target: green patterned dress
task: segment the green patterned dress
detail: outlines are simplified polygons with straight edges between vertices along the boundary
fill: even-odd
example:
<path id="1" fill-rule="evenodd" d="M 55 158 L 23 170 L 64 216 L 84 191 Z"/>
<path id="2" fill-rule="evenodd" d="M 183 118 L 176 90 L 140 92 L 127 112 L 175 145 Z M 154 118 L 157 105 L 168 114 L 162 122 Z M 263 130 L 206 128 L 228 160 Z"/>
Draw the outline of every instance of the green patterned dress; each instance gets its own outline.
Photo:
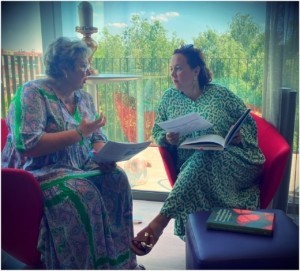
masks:
<path id="1" fill-rule="evenodd" d="M 231 145 L 223 151 L 199 151 L 182 149 L 166 144 L 165 139 L 165 133 L 157 124 L 153 126 L 152 134 L 157 144 L 168 147 L 176 156 L 178 176 L 175 184 L 160 212 L 165 216 L 175 219 L 175 234 L 184 239 L 186 221 L 188 214 L 202 210 L 209 210 L 213 207 L 236 207 L 252 209 L 259 207 L 259 187 L 258 181 L 265 159 L 257 144 L 257 129 L 254 121 L 249 115 L 241 128 L 242 142 L 237 146 Z M 193 137 L 201 135 L 214 133 L 225 137 L 229 129 L 233 125 L 246 109 L 244 102 L 226 88 L 215 84 L 208 84 L 201 95 L 194 101 L 189 98 L 179 91 L 173 88 L 166 90 L 162 97 L 157 112 L 155 123 L 178 117 L 192 112 L 196 112 L 213 124 L 213 127 L 206 130 L 198 131 L 180 138 L 180 143 L 188 137 Z"/>
<path id="2" fill-rule="evenodd" d="M 38 247 L 41 253 L 42 261 L 47 269 L 133 269 L 137 266 L 135 254 L 130 251 L 129 244 L 133 236 L 132 209 L 132 198 L 131 191 L 126 174 L 119 167 L 111 173 L 102 173 L 90 159 L 90 152 L 94 142 L 107 140 L 101 129 L 83 140 L 62 150 L 38 157 L 23 157 L 22 152 L 35 146 L 44 132 L 53 133 L 73 129 L 78 126 L 84 113 L 90 119 L 95 119 L 96 113 L 92 98 L 89 94 L 81 90 L 75 91 L 76 111 L 74 115 L 70 114 L 52 90 L 44 84 L 44 80 L 35 80 L 27 83 L 18 90 L 9 111 L 7 121 L 10 131 L 6 145 L 2 153 L 2 167 L 22 168 L 32 173 L 40 183 L 44 199 L 44 215 L 41 223 Z"/>

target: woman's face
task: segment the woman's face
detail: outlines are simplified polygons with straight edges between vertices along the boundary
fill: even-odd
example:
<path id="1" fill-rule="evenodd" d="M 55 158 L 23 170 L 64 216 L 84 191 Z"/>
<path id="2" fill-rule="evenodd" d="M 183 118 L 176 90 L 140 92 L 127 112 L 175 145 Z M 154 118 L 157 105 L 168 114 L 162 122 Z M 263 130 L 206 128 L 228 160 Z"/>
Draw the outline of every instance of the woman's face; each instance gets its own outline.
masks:
<path id="1" fill-rule="evenodd" d="M 87 77 L 89 74 L 89 68 L 90 66 L 89 61 L 87 57 L 86 57 L 78 59 L 75 63 L 75 66 L 73 70 L 69 70 L 67 73 L 67 79 L 72 86 L 75 90 L 83 88 L 84 85 L 87 79 Z"/>
<path id="2" fill-rule="evenodd" d="M 195 68 L 196 69 L 191 69 L 187 62 L 187 60 L 185 56 L 181 54 L 175 54 L 172 56 L 171 63 L 171 77 L 174 84 L 177 89 L 184 92 L 189 91 L 193 89 L 193 82 L 195 77 L 197 78 L 199 71 L 199 67 Z"/>

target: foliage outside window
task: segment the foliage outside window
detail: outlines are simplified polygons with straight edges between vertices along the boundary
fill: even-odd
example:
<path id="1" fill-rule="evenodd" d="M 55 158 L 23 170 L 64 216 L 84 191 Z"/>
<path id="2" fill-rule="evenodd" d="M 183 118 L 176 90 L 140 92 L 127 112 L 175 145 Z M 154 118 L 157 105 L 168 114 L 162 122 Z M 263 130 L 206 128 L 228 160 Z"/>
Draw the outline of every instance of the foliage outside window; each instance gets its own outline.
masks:
<path id="1" fill-rule="evenodd" d="M 222 84 L 228 87 L 242 98 L 247 103 L 259 108 L 261 107 L 261 98 L 263 75 L 264 39 L 264 32 L 252 19 L 250 15 L 236 14 L 231 23 L 229 29 L 226 33 L 219 33 L 215 30 L 209 29 L 205 32 L 201 33 L 193 39 L 196 47 L 202 48 L 208 63 L 214 74 L 214 82 Z M 127 72 L 142 73 L 144 77 L 149 77 L 157 75 L 161 75 L 165 76 L 166 83 L 162 86 L 166 88 L 169 84 L 169 65 L 168 60 L 175 49 L 185 42 L 174 34 L 169 39 L 166 30 L 159 21 L 151 22 L 136 15 L 132 17 L 131 25 L 126 28 L 121 35 L 113 35 L 109 33 L 107 29 L 103 30 L 98 49 L 93 57 L 103 59 L 102 65 L 97 67 L 100 72 Z M 153 97 L 159 98 L 156 93 L 152 93 Z M 152 91 L 157 91 L 153 87 Z"/>

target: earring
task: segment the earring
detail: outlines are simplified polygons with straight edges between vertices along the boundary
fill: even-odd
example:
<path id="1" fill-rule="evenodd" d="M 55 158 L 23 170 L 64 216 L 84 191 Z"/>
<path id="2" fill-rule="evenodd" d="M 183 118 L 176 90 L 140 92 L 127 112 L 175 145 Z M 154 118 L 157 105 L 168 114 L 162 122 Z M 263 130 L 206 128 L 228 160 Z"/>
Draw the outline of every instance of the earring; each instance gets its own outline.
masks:
<path id="1" fill-rule="evenodd" d="M 193 85 L 194 87 L 198 86 L 198 78 L 195 76 L 193 80 Z"/>
<path id="2" fill-rule="evenodd" d="M 66 72 L 64 72 L 64 75 L 67 80 L 68 76 Z"/>

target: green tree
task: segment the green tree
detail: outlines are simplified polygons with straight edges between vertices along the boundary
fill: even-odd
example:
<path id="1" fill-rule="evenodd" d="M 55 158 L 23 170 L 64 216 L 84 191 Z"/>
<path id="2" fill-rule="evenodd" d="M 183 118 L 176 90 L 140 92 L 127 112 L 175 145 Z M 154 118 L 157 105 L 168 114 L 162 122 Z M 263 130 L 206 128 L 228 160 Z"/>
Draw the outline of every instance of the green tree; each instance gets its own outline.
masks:
<path id="1" fill-rule="evenodd" d="M 173 36 L 169 41 L 166 30 L 159 21 L 150 22 L 146 19 L 141 19 L 139 15 L 134 15 L 131 20 L 131 26 L 129 26 L 124 30 L 123 35 L 124 45 L 126 49 L 126 55 L 129 56 L 144 58 L 170 58 L 170 53 L 174 48 L 174 43 L 182 41 Z"/>
<path id="2" fill-rule="evenodd" d="M 248 14 L 245 15 L 238 13 L 233 17 L 229 31 L 232 38 L 237 42 L 242 45 L 243 48 L 247 54 L 248 57 L 257 57 L 257 54 L 259 51 L 262 52 L 264 48 L 262 42 L 263 40 L 261 35 L 262 31 L 256 23 L 254 23 L 252 17 Z"/>
<path id="3" fill-rule="evenodd" d="M 99 43 L 98 42 L 98 47 L 94 55 L 95 57 L 100 58 L 120 58 L 124 57 L 124 49 L 123 40 L 121 35 L 114 35 L 110 34 L 107 28 L 103 28 L 102 32 L 102 36 Z"/>

